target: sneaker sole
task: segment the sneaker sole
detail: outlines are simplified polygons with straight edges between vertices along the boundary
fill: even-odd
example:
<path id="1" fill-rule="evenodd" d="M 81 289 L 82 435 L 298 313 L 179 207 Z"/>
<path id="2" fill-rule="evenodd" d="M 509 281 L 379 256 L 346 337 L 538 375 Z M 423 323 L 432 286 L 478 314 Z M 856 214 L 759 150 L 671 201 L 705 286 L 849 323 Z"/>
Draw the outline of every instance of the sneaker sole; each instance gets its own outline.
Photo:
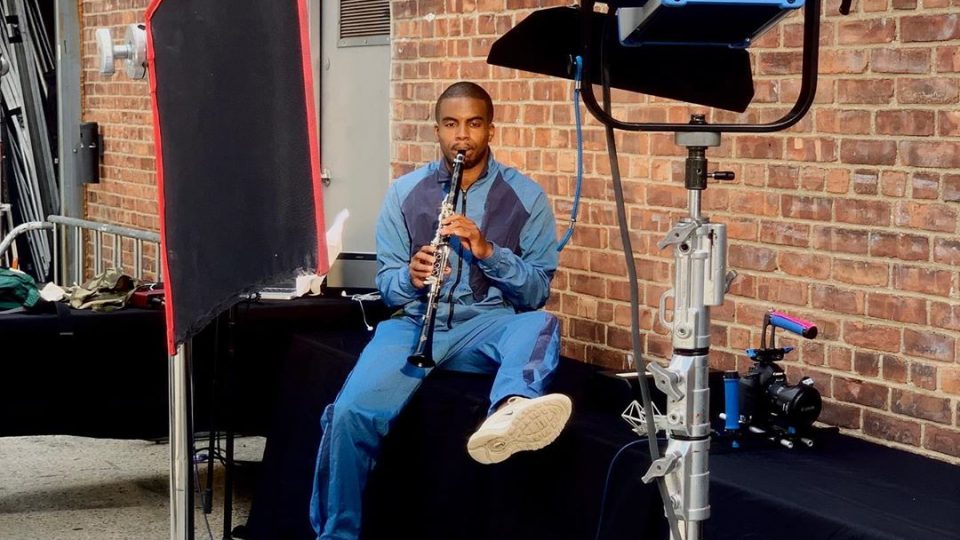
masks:
<path id="1" fill-rule="evenodd" d="M 467 450 L 473 459 L 482 464 L 492 464 L 502 462 L 517 452 L 541 449 L 554 441 L 562 431 L 571 415 L 572 405 L 570 399 L 564 395 L 551 395 L 531 401 L 530 405 L 518 411 L 515 419 L 510 423 L 508 428 L 500 432 L 488 432 L 479 436 L 475 435 L 469 439 Z"/>

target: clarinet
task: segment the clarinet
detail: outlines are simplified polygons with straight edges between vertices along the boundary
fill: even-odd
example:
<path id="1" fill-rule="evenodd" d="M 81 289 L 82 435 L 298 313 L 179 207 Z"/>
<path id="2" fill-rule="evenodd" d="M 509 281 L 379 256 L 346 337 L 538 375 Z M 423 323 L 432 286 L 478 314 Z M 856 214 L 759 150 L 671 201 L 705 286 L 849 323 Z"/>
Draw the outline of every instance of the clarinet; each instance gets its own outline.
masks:
<path id="1" fill-rule="evenodd" d="M 462 168 L 464 161 L 465 150 L 460 150 L 454 160 L 450 188 L 441 205 L 437 230 L 431 244 L 435 249 L 435 260 L 430 276 L 424 281 L 430 286 L 427 297 L 427 303 L 420 334 L 415 351 L 407 358 L 408 362 L 420 368 L 434 367 L 436 365 L 432 354 L 433 336 L 438 302 L 450 251 L 449 235 L 442 235 L 440 231 L 444 220 L 454 214 L 459 194 L 461 190 Z"/>

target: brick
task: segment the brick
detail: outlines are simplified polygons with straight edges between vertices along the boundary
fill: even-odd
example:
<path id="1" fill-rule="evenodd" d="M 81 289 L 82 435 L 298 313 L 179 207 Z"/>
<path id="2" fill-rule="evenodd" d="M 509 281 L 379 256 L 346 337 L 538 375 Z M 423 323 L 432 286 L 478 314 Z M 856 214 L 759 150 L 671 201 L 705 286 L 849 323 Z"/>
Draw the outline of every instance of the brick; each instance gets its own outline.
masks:
<path id="1" fill-rule="evenodd" d="M 868 52 L 860 49 L 826 49 L 821 49 L 819 61 L 819 72 L 822 74 L 857 74 L 866 72 L 868 62 Z"/>
<path id="2" fill-rule="evenodd" d="M 868 169 L 862 169 L 855 171 L 853 177 L 854 191 L 856 194 L 867 195 L 876 195 L 878 191 L 879 175 L 877 171 Z"/>
<path id="3" fill-rule="evenodd" d="M 810 226 L 805 224 L 794 223 L 778 221 L 773 222 L 765 221 L 760 224 L 759 238 L 761 242 L 798 247 L 807 247 L 810 243 Z"/>
<path id="4" fill-rule="evenodd" d="M 824 401 L 819 421 L 827 424 L 850 429 L 860 429 L 861 425 L 861 417 L 864 411 L 860 407 L 831 401 Z"/>
<path id="5" fill-rule="evenodd" d="M 893 327 L 869 324 L 851 321 L 846 321 L 843 325 L 843 337 L 845 342 L 851 345 L 862 347 L 869 349 L 891 352 L 896 352 L 900 351 L 901 334 L 900 329 Z"/>
<path id="6" fill-rule="evenodd" d="M 913 446 L 919 446 L 921 441 L 921 425 L 917 422 L 869 411 L 864 411 L 863 426 L 863 432 L 868 435 L 887 440 Z"/>
<path id="7" fill-rule="evenodd" d="M 746 159 L 781 159 L 783 156 L 783 150 L 782 139 L 768 136 L 739 136 L 736 140 L 736 157 Z"/>
<path id="8" fill-rule="evenodd" d="M 596 322 L 575 318 L 570 320 L 570 337 L 590 342 L 603 342 L 605 338 L 605 326 Z"/>
<path id="9" fill-rule="evenodd" d="M 800 282 L 763 277 L 759 277 L 757 287 L 757 295 L 758 299 L 781 303 L 796 305 L 806 305 L 807 301 L 807 293 L 808 285 Z"/>
<path id="10" fill-rule="evenodd" d="M 903 42 L 922 42 L 945 41 L 956 39 L 960 39 L 960 17 L 955 14 L 941 14 L 937 15 L 905 17 L 901 18 L 901 38 Z"/>
<path id="11" fill-rule="evenodd" d="M 815 111 L 815 123 L 817 131 L 828 133 L 851 134 L 860 134 L 862 135 L 871 133 L 871 112 L 862 110 L 851 110 L 819 109 Z"/>
<path id="12" fill-rule="evenodd" d="M 929 78 L 925 79 L 897 79 L 896 92 L 898 102 L 902 104 L 946 104 L 957 103 L 960 98 L 960 88 L 956 79 L 948 78 Z"/>
<path id="13" fill-rule="evenodd" d="M 925 430 L 923 441 L 923 447 L 930 450 L 955 457 L 960 457 L 960 431 L 947 429 L 932 425 L 928 425 Z"/>
<path id="14" fill-rule="evenodd" d="M 876 117 L 877 133 L 882 134 L 904 136 L 920 136 L 931 135 L 935 134 L 936 118 L 934 111 L 910 110 L 885 110 L 878 111 Z"/>
<path id="15" fill-rule="evenodd" d="M 843 163 L 871 165 L 891 165 L 895 164 L 897 156 L 897 145 L 895 141 L 887 140 L 869 140 L 845 139 L 841 142 L 840 153 L 840 158 Z"/>
<path id="16" fill-rule="evenodd" d="M 925 324 L 927 312 L 925 300 L 915 298 L 877 293 L 869 293 L 867 300 L 867 316 L 888 320 L 920 324 Z"/>
<path id="17" fill-rule="evenodd" d="M 952 238 L 935 238 L 934 243 L 933 256 L 934 262 L 956 266 L 960 266 L 960 240 L 956 240 Z"/>
<path id="18" fill-rule="evenodd" d="M 806 277 L 823 280 L 829 277 L 831 269 L 831 261 L 830 257 L 814 254 L 781 252 L 778 257 L 779 267 L 784 273 L 800 277 Z"/>
<path id="19" fill-rule="evenodd" d="M 818 137 L 814 138 L 808 137 L 790 137 L 786 139 L 786 154 L 783 158 L 794 161 L 821 162 L 831 162 L 836 160 L 838 147 L 835 139 Z"/>
<path id="20" fill-rule="evenodd" d="M 890 392 L 887 387 L 879 384 L 867 382 L 856 379 L 851 379 L 840 377 L 833 377 L 833 397 L 838 400 L 850 403 L 854 403 L 878 409 L 885 409 L 887 405 L 888 396 Z"/>
<path id="21" fill-rule="evenodd" d="M 733 268 L 767 271 L 775 270 L 777 257 L 774 250 L 767 248 L 736 244 L 728 246 L 728 265 Z"/>
<path id="22" fill-rule="evenodd" d="M 816 226 L 813 231 L 814 233 L 814 246 L 816 249 L 855 254 L 866 254 L 869 248 L 867 231 L 832 227 Z"/>
<path id="23" fill-rule="evenodd" d="M 838 42 L 843 45 L 875 44 L 880 43 L 889 43 L 895 40 L 896 32 L 896 23 L 894 19 L 872 19 L 868 20 L 843 21 L 838 25 Z"/>
<path id="24" fill-rule="evenodd" d="M 739 214 L 744 214 L 766 216 L 775 216 L 779 214 L 780 208 L 780 196 L 774 193 L 766 193 L 755 191 L 750 192 L 738 192 L 731 198 L 730 205 L 730 211 Z"/>
<path id="25" fill-rule="evenodd" d="M 954 207 L 945 204 L 931 203 L 898 202 L 894 207 L 894 224 L 898 226 L 907 226 L 912 228 L 940 232 L 954 232 L 957 228 L 957 211 Z"/>
<path id="26" fill-rule="evenodd" d="M 914 199 L 936 200 L 939 196 L 939 190 L 940 178 L 938 174 L 922 173 L 914 173 L 911 178 L 911 194 Z"/>
<path id="27" fill-rule="evenodd" d="M 904 343 L 903 350 L 904 354 L 921 357 L 944 362 L 954 362 L 956 358 L 956 339 L 951 336 L 925 331 L 921 331 L 905 328 L 903 332 Z"/>
<path id="28" fill-rule="evenodd" d="M 908 378 L 908 367 L 906 362 L 902 359 L 898 357 L 889 355 L 881 355 L 882 376 L 886 380 L 902 383 L 906 383 Z"/>
<path id="29" fill-rule="evenodd" d="M 932 365 L 915 362 L 911 362 L 910 367 L 910 380 L 913 385 L 919 388 L 927 390 L 936 390 L 937 386 L 937 367 Z"/>
<path id="30" fill-rule="evenodd" d="M 767 52 L 765 51 L 758 54 L 759 59 L 758 64 L 759 73 L 766 75 L 782 75 L 797 74 L 801 73 L 802 61 L 802 57 L 800 51 L 777 51 Z"/>
<path id="31" fill-rule="evenodd" d="M 945 141 L 936 142 L 904 141 L 899 144 L 899 148 L 904 164 L 916 167 L 943 168 L 949 168 L 953 169 L 960 168 L 960 143 Z"/>
<path id="32" fill-rule="evenodd" d="M 930 302 L 930 312 L 929 323 L 931 327 L 947 330 L 960 331 L 960 303 Z"/>
<path id="33" fill-rule="evenodd" d="M 892 284 L 895 289 L 947 297 L 950 293 L 953 276 L 952 272 L 902 265 L 895 265 L 892 272 Z"/>
<path id="34" fill-rule="evenodd" d="M 938 123 L 939 127 L 938 134 L 943 136 L 952 137 L 960 136 L 960 111 L 938 111 Z"/>
<path id="35" fill-rule="evenodd" d="M 952 413 L 949 399 L 893 388 L 891 396 L 891 412 L 916 418 L 945 424 L 949 424 L 952 420 Z"/>
<path id="36" fill-rule="evenodd" d="M 605 297 L 605 281 L 601 278 L 579 274 L 572 274 L 571 277 L 570 287 L 571 291 L 585 294 L 601 298 Z"/>
<path id="37" fill-rule="evenodd" d="M 925 74 L 931 72 L 931 50 L 926 48 L 918 49 L 890 48 L 872 49 L 870 61 L 871 71 L 881 73 Z"/>
<path id="38" fill-rule="evenodd" d="M 830 346 L 827 358 L 827 367 L 838 371 L 849 372 L 852 370 L 852 352 L 850 349 L 842 347 Z M 838 378 L 834 377 L 834 381 L 835 387 Z M 834 397 L 838 398 L 836 391 L 834 391 Z"/>
<path id="39" fill-rule="evenodd" d="M 784 195 L 781 197 L 782 209 L 782 215 L 789 218 L 804 219 L 820 221 L 830 221 L 832 214 L 833 200 L 821 197 L 809 197 L 789 195 Z"/>
<path id="40" fill-rule="evenodd" d="M 884 201 L 851 199 L 841 199 L 836 201 L 836 221 L 840 222 L 864 225 L 889 225 L 890 221 L 890 204 Z"/>
<path id="41" fill-rule="evenodd" d="M 954 46 L 952 47 L 938 47 L 936 50 L 936 70 L 941 73 L 960 72 L 960 46 Z"/>
<path id="42" fill-rule="evenodd" d="M 886 286 L 888 283 L 889 266 L 884 263 L 879 263 L 864 261 L 858 261 L 843 259 L 836 259 L 834 262 L 833 275 L 834 279 L 842 282 L 856 285 L 877 286 Z"/>
<path id="43" fill-rule="evenodd" d="M 942 368 L 939 370 L 940 380 L 940 388 L 945 392 L 951 394 L 960 395 L 960 368 L 956 367 L 949 368 Z"/>
<path id="44" fill-rule="evenodd" d="M 895 87 L 893 79 L 846 79 L 837 81 L 838 103 L 845 104 L 886 104 L 891 103 L 895 92 Z"/>
<path id="45" fill-rule="evenodd" d="M 811 287 L 811 304 L 814 308 L 821 309 L 843 313 L 862 315 L 865 311 L 865 293 L 859 291 L 843 289 L 832 285 L 818 284 L 813 284 Z"/>
<path id="46" fill-rule="evenodd" d="M 880 358 L 879 354 L 868 351 L 862 351 L 858 350 L 854 352 L 853 365 L 853 371 L 860 375 L 868 377 L 878 377 L 880 372 Z"/>
<path id="47" fill-rule="evenodd" d="M 924 236 L 877 231 L 869 233 L 870 256 L 878 257 L 895 258 L 912 261 L 925 261 L 930 259 L 930 240 Z"/>
<path id="48" fill-rule="evenodd" d="M 882 171 L 880 178 L 880 190 L 883 195 L 891 197 L 903 197 L 906 193 L 906 174 L 901 172 L 893 171 Z"/>

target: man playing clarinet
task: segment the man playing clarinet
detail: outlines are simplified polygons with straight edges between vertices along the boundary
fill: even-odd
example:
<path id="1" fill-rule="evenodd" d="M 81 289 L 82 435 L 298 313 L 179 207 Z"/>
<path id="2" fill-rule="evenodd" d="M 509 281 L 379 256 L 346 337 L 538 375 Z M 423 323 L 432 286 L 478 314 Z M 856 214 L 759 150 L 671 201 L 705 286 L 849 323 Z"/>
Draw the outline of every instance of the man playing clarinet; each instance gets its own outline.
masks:
<path id="1" fill-rule="evenodd" d="M 559 361 L 559 331 L 557 318 L 539 309 L 547 302 L 558 258 L 555 221 L 547 198 L 540 186 L 520 172 L 496 162 L 488 146 L 493 137 L 493 103 L 488 93 L 475 83 L 459 82 L 446 89 L 435 104 L 436 134 L 443 157 L 393 181 L 381 208 L 376 231 L 378 270 L 376 281 L 384 302 L 403 311 L 380 324 L 337 397 L 324 411 L 310 516 L 319 540 L 356 540 L 360 534 L 362 492 L 387 430 L 432 368 L 495 374 L 487 418 L 469 439 L 465 449 L 478 463 L 499 463 L 518 451 L 541 449 L 559 436 L 571 413 L 571 401 L 566 395 L 546 393 Z M 461 189 L 453 213 L 440 219 L 440 207 L 455 184 L 452 177 L 458 153 L 464 155 L 456 170 Z M 417 367 L 423 363 L 408 361 L 422 336 L 430 340 L 430 368 Z M 446 269 L 433 269 L 441 235 L 448 250 Z M 435 324 L 423 335 L 429 298 L 435 298 Z M 427 294 L 434 283 L 440 283 L 437 294 Z"/>

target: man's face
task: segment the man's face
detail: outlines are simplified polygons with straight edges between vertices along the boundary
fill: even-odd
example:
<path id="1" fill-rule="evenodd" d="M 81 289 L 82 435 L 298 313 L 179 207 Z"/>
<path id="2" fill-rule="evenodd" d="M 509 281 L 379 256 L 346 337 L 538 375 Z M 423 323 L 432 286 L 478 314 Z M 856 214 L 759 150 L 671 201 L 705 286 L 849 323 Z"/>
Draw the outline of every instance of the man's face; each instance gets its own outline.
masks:
<path id="1" fill-rule="evenodd" d="M 493 136 L 493 124 L 487 120 L 488 114 L 484 100 L 464 97 L 444 99 L 440 104 L 438 123 L 435 128 L 444 158 L 451 164 L 460 150 L 466 150 L 464 167 L 468 170 L 484 163 L 487 157 L 489 143 Z"/>

